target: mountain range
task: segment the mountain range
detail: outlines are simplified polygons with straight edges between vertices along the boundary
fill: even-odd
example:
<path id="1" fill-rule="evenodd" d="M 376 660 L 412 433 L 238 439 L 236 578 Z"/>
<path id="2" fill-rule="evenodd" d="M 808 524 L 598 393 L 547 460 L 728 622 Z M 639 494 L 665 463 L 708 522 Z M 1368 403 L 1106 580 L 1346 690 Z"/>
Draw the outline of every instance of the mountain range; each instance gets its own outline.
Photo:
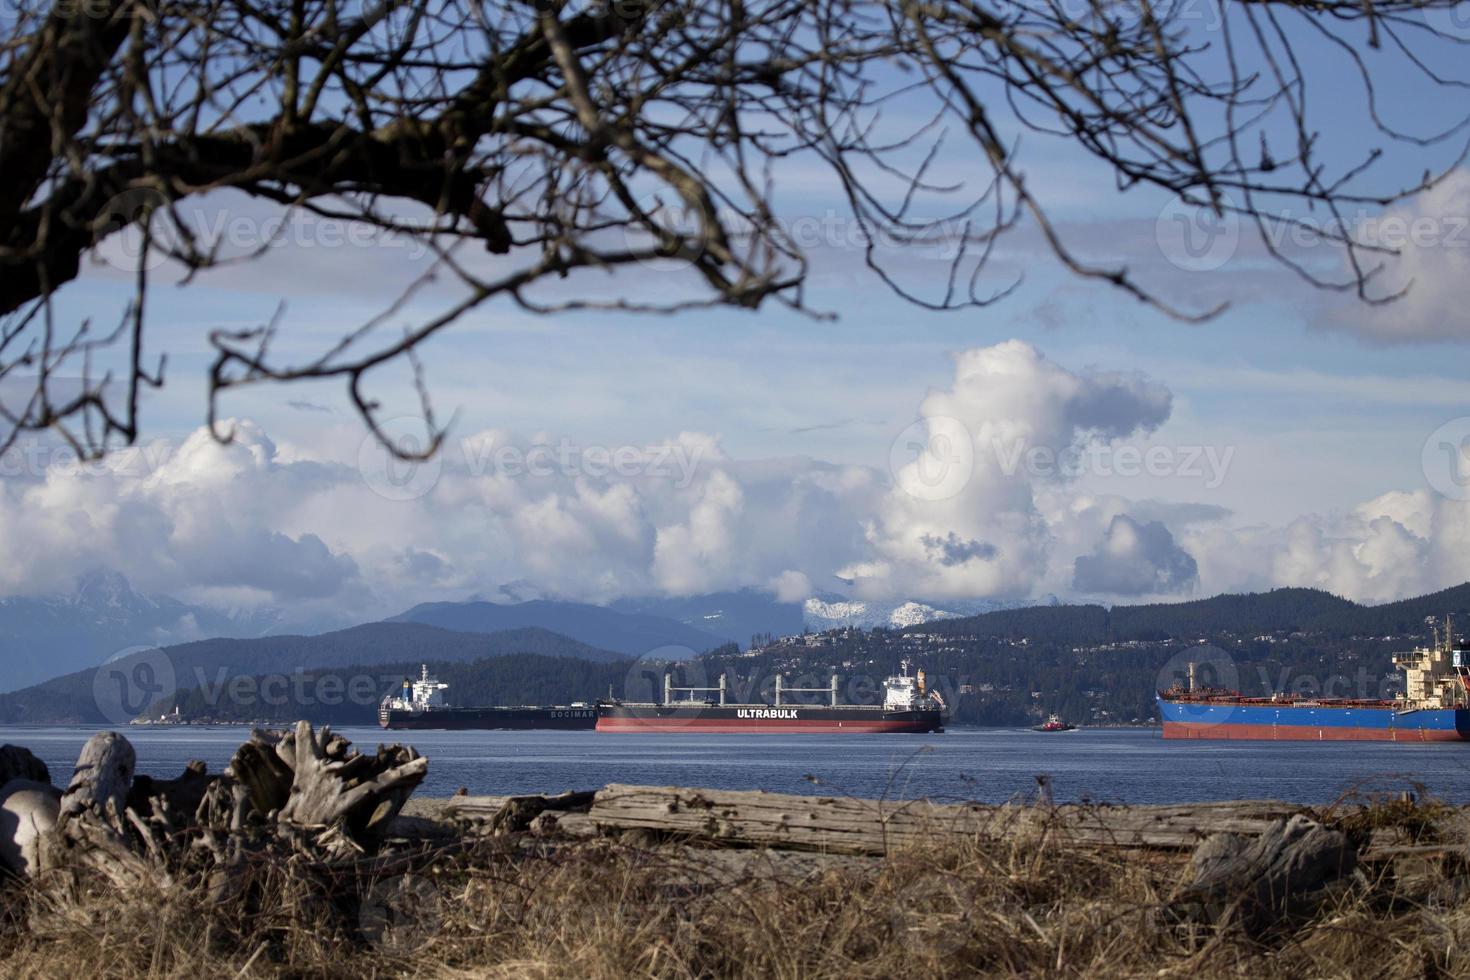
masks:
<path id="1" fill-rule="evenodd" d="M 1262 593 L 1228 594 L 1188 602 L 1106 607 L 1098 605 L 1032 606 L 922 624 L 908 630 L 942 635 L 1023 638 L 1053 638 L 1078 643 L 1199 639 L 1222 634 L 1244 637 L 1298 633 L 1311 634 L 1338 639 L 1427 635 L 1427 620 L 1450 616 L 1463 625 L 1470 625 L 1470 582 L 1439 592 L 1375 606 L 1362 605 L 1317 589 L 1285 588 Z"/>
<path id="2" fill-rule="evenodd" d="M 804 625 L 815 631 L 844 627 L 869 629 L 879 627 L 900 629 L 931 621 L 971 617 L 995 611 L 1039 605 L 1055 605 L 1059 602 L 1054 595 L 1039 601 L 1026 599 L 1004 600 L 961 600 L 928 602 L 912 600 L 898 601 L 882 601 L 851 599 L 837 594 L 823 593 L 805 600 L 802 609 Z"/>
<path id="3" fill-rule="evenodd" d="M 553 630 L 563 636 L 631 657 L 653 656 L 666 660 L 683 660 L 728 642 L 724 637 L 660 616 L 637 612 L 621 612 L 611 608 L 586 604 L 539 599 L 512 604 L 502 604 L 483 601 L 425 603 L 387 621 L 425 624 L 459 632 L 486 633 L 529 627 Z"/>
<path id="4" fill-rule="evenodd" d="M 1340 638 L 1423 634 L 1425 617 L 1470 612 L 1470 584 L 1431 595 L 1368 607 L 1317 590 L 1296 588 L 1175 603 L 1130 606 L 1064 605 L 1056 601 L 876 602 L 823 593 L 796 604 L 755 589 L 680 598 L 624 599 L 602 606 L 501 592 L 491 601 L 425 603 L 385 621 L 313 635 L 286 635 L 279 614 L 223 612 L 134 591 L 120 574 L 101 572 L 81 578 L 70 595 L 0 599 L 0 655 L 7 668 L 1 681 L 0 721 L 95 719 L 90 687 L 97 665 L 139 649 L 145 654 L 125 663 L 143 663 L 159 647 L 179 670 L 234 676 L 291 671 L 319 666 L 436 661 L 451 663 L 504 655 L 559 656 L 606 664 L 621 658 L 685 659 L 734 642 L 744 649 L 754 637 L 842 627 L 894 629 L 961 636 L 1030 637 L 1083 644 L 1128 640 L 1178 639 L 1228 633 L 1239 636 L 1299 631 Z"/>
<path id="5" fill-rule="evenodd" d="M 223 612 L 166 597 L 141 595 L 133 590 L 123 576 L 114 572 L 99 571 L 79 578 L 71 594 L 33 597 L 16 596 L 0 599 L 0 690 L 11 691 L 100 662 L 128 647 L 168 644 L 204 638 L 261 636 L 281 627 L 281 617 L 276 613 Z"/>
<path id="6" fill-rule="evenodd" d="M 231 679 L 274 675 L 281 683 L 330 669 L 340 676 L 347 667 L 371 667 L 361 709 L 393 684 L 391 674 L 416 664 L 482 665 L 457 675 L 470 692 L 488 689 L 478 674 L 495 673 L 498 697 L 528 697 L 539 692 L 566 691 L 573 677 L 599 686 L 637 668 L 629 652 L 659 660 L 686 658 L 691 650 L 719 648 L 720 638 L 668 617 L 542 600 L 506 605 L 486 602 L 430 604 L 395 619 L 312 636 L 271 636 L 248 639 L 214 639 L 131 653 L 100 671 L 88 668 L 0 697 L 0 723 L 119 723 L 116 686 L 139 688 L 150 706 L 174 690 L 220 692 Z M 1184 603 L 1129 606 L 1053 605 L 993 610 L 968 617 L 943 618 L 910 626 L 902 632 L 953 637 L 960 647 L 975 646 L 974 677 L 985 676 L 987 650 L 1007 650 L 1049 650 L 1060 671 L 1078 648 L 1098 649 L 1097 644 L 1155 644 L 1155 651 L 1226 636 L 1234 643 L 1296 636 L 1350 659 L 1364 651 L 1426 635 L 1426 619 L 1450 614 L 1470 622 L 1469 583 L 1434 594 L 1378 606 L 1365 606 L 1313 589 L 1282 589 L 1260 594 L 1226 595 Z M 498 631 L 495 626 L 526 618 L 585 634 L 602 629 L 622 650 L 534 625 Z M 701 605 L 644 607 L 695 616 Z M 1087 681 L 1103 691 L 1108 683 L 1102 676 Z M 729 658 L 735 651 L 727 644 L 718 653 Z M 1122 694 L 1138 695 L 1131 680 Z M 577 664 L 598 665 L 594 674 Z M 436 622 L 405 621 L 410 616 Z M 251 717 L 238 709 L 231 717 Z"/>
<path id="7" fill-rule="evenodd" d="M 548 629 L 593 647 L 636 658 L 657 651 L 660 659 L 680 659 L 732 642 L 745 647 L 757 635 L 784 635 L 843 626 L 903 628 L 914 624 L 1025 605 L 1026 601 L 878 602 L 825 593 L 800 602 L 783 602 L 764 590 L 748 589 L 682 597 L 624 598 L 603 606 L 541 597 L 524 583 L 511 583 L 487 599 L 420 604 L 388 621 L 420 623 L 458 632 L 495 632 L 525 628 Z M 0 598 L 0 692 L 16 690 L 100 664 L 130 649 L 170 646 L 197 640 L 323 633 L 347 625 L 340 622 L 299 622 L 276 610 L 220 610 L 135 591 L 121 574 L 98 571 L 80 578 L 70 594 Z"/>

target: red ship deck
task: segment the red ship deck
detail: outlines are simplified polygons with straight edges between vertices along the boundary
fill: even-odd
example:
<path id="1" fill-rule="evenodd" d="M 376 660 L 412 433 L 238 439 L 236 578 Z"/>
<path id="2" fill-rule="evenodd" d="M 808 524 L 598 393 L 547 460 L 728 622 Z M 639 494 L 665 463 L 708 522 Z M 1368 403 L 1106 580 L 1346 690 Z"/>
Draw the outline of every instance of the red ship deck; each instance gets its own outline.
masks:
<path id="1" fill-rule="evenodd" d="M 683 731 L 724 734 L 873 733 L 908 733 L 934 731 L 933 727 L 917 725 L 910 721 L 797 719 L 769 720 L 739 720 L 719 718 L 613 718 L 604 716 L 598 719 L 596 730 L 600 732 L 628 733 L 643 732 L 678 732 Z"/>
<path id="2" fill-rule="evenodd" d="M 1404 742 L 1450 742 L 1464 740 L 1456 729 L 1379 728 L 1225 723 L 1209 723 L 1199 724 L 1165 720 L 1163 724 L 1163 737 L 1167 739 L 1282 741 L 1381 741 Z"/>

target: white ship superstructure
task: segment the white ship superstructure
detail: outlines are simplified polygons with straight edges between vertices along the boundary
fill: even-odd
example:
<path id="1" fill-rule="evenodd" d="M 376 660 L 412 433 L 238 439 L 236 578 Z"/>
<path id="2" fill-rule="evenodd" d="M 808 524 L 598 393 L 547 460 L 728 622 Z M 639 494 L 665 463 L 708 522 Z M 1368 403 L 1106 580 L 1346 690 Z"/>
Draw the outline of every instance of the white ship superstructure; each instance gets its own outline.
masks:
<path id="1" fill-rule="evenodd" d="M 385 697 L 380 706 L 380 718 L 386 717 L 388 712 L 404 712 L 415 714 L 448 707 L 442 694 L 450 686 L 430 677 L 427 665 L 422 665 L 420 678 L 416 680 L 405 678 L 401 688 Z"/>
<path id="2" fill-rule="evenodd" d="M 1442 629 L 1435 624 L 1430 644 L 1394 655 L 1393 663 L 1405 673 L 1405 692 L 1400 698 L 1408 709 L 1464 708 L 1470 701 L 1470 642 L 1454 639 L 1451 618 L 1446 617 Z"/>

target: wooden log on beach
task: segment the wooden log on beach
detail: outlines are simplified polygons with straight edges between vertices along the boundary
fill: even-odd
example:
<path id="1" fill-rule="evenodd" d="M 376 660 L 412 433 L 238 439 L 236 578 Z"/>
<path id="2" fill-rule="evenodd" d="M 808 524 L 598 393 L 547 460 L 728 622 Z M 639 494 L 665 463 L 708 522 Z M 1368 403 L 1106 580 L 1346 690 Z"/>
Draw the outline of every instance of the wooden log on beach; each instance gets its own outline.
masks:
<path id="1" fill-rule="evenodd" d="M 592 791 L 573 791 L 551 796 L 539 795 L 505 796 L 463 796 L 451 798 L 442 811 L 443 819 L 470 825 L 479 832 L 497 836 L 527 831 L 538 818 L 546 814 L 586 813 L 597 795 Z"/>
<path id="2" fill-rule="evenodd" d="M 586 820 L 600 832 L 643 830 L 726 845 L 759 846 L 858 854 L 881 854 L 938 841 L 1034 839 L 1097 846 L 1190 849 L 1215 832 L 1256 836 L 1302 808 L 1281 802 L 1257 801 L 1161 806 L 1064 805 L 1055 807 L 972 804 L 935 804 L 924 801 L 884 801 L 836 797 L 797 796 L 753 791 L 728 791 L 612 784 L 597 792 Z"/>
<path id="3" fill-rule="evenodd" d="M 41 836 L 34 867 L 40 870 L 68 870 L 86 867 L 100 873 L 116 888 L 127 888 L 153 876 L 154 868 L 149 858 L 135 850 L 131 827 L 142 830 L 138 816 L 125 807 L 136 765 L 136 754 L 127 739 L 114 731 L 94 734 L 83 748 L 66 792 L 61 797 L 56 827 Z"/>

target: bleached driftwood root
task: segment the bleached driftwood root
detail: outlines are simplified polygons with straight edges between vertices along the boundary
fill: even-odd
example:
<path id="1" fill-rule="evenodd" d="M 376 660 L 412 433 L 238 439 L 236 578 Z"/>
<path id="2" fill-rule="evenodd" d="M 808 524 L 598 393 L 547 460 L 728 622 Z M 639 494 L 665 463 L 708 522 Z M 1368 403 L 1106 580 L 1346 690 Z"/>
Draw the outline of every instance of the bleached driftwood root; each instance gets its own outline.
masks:
<path id="1" fill-rule="evenodd" d="M 392 745 L 368 756 L 354 752 L 346 739 L 303 722 L 285 733 L 254 732 L 223 774 L 211 775 L 202 762 L 191 762 L 178 778 L 165 780 L 135 775 L 136 757 L 128 740 L 116 732 L 99 733 L 87 742 L 64 794 L 35 780 L 15 779 L 0 792 L 0 864 L 30 877 L 45 873 L 55 888 L 74 889 L 93 879 L 111 888 L 126 889 L 145 883 L 166 887 L 180 876 L 202 876 L 216 895 L 235 894 L 244 886 L 241 871 L 248 855 L 282 848 L 320 862 L 371 856 L 427 770 L 427 761 L 410 748 Z M 20 752 L 0 755 L 0 766 L 10 759 L 16 771 L 37 772 Z"/>
<path id="2" fill-rule="evenodd" d="M 26 748 L 7 744 L 0 747 L 0 871 L 24 875 L 29 874 L 37 867 L 40 836 L 55 827 L 59 814 L 60 792 L 52 786 L 47 766 Z"/>
<path id="3" fill-rule="evenodd" d="M 0 867 L 13 874 L 28 875 L 38 868 L 40 842 L 43 835 L 55 828 L 60 812 L 61 792 L 47 782 L 19 778 L 8 780 L 0 790 Z"/>
<path id="4" fill-rule="evenodd" d="M 318 734 L 304 721 L 278 739 L 258 732 L 241 750 L 231 768 L 249 786 L 257 811 L 276 812 L 277 822 L 305 827 L 341 826 L 353 839 L 378 835 L 389 820 L 396 816 L 427 772 L 428 761 L 409 746 L 380 747 L 374 756 L 348 752 L 351 743 L 324 727 Z"/>
<path id="5" fill-rule="evenodd" d="M 95 734 L 84 746 L 66 791 L 61 796 L 56 826 L 39 838 L 36 867 L 41 871 L 70 872 L 84 869 L 97 872 L 115 887 L 128 888 L 151 876 L 150 864 L 133 846 L 130 831 L 131 819 L 126 803 L 137 761 L 131 743 L 115 732 Z"/>

